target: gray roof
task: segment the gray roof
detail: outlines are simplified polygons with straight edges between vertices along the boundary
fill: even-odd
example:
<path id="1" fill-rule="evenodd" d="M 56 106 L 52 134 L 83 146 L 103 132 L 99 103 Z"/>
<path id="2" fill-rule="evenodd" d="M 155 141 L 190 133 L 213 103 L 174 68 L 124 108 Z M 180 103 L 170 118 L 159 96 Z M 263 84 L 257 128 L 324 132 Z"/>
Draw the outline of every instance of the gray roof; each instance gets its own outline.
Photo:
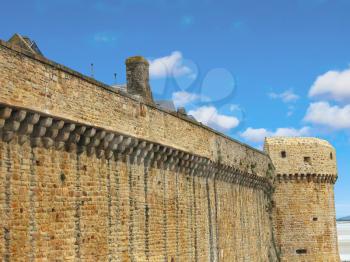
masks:
<path id="1" fill-rule="evenodd" d="M 10 38 L 8 42 L 28 51 L 34 54 L 37 54 L 43 56 L 43 55 L 36 43 L 28 37 L 27 36 L 23 36 L 17 33 Z"/>
<path id="2" fill-rule="evenodd" d="M 155 105 L 157 105 L 161 108 L 168 111 L 175 112 L 176 112 L 176 109 L 174 104 L 172 100 L 158 100 L 154 102 L 157 104 Z"/>

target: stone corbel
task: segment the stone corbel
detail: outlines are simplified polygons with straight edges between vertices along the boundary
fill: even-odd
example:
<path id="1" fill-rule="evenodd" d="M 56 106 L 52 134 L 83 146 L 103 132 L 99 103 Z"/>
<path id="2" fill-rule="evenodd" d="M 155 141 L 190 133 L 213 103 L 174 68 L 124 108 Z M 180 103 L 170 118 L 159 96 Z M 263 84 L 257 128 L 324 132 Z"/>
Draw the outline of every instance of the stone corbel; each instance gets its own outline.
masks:
<path id="1" fill-rule="evenodd" d="M 65 144 L 69 137 L 71 132 L 75 129 L 76 125 L 73 123 L 65 123 L 63 127 L 59 130 L 58 134 L 55 139 L 55 148 L 58 150 L 60 150 L 64 148 Z"/>
<path id="2" fill-rule="evenodd" d="M 18 141 L 20 145 L 22 145 L 28 141 L 29 141 L 29 137 L 32 133 L 34 129 L 34 125 L 37 124 L 40 118 L 40 115 L 35 113 L 28 113 L 27 112 L 26 117 L 21 123 L 18 133 Z"/>
<path id="3" fill-rule="evenodd" d="M 2 106 L 0 109 L 0 131 L 2 139 L 6 142 L 10 142 L 16 134 L 18 137 L 18 143 L 22 145 L 26 142 L 30 140 L 32 147 L 42 146 L 48 149 L 54 146 L 58 150 L 64 149 L 70 152 L 75 151 L 79 154 L 85 152 L 89 156 L 95 154 L 97 158 L 101 158 L 110 159 L 114 157 L 116 160 L 120 159 L 139 164 L 143 163 L 145 167 L 149 167 L 162 168 L 191 175 L 217 179 L 232 183 L 236 183 L 251 187 L 271 188 L 271 186 L 266 178 L 262 178 L 254 174 L 250 174 L 237 170 L 231 166 L 218 163 L 204 157 L 199 156 L 167 146 L 151 142 L 126 135 L 76 123 L 69 121 L 22 109 L 13 109 L 7 106 Z M 332 176 L 323 176 L 320 181 L 333 181 L 337 179 Z"/>

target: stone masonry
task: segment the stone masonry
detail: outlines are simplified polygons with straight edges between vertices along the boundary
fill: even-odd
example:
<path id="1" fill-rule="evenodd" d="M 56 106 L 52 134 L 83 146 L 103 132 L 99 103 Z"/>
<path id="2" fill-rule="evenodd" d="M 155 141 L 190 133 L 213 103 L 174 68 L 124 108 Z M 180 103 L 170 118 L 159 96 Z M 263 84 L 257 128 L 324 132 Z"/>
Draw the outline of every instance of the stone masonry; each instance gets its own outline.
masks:
<path id="1" fill-rule="evenodd" d="M 337 177 L 336 157 L 334 148 L 326 141 L 314 138 L 267 138 L 265 142 L 265 151 L 269 154 L 276 169 L 276 185 L 273 197 L 275 205 L 274 214 L 274 223 L 278 245 L 281 249 L 281 261 L 339 261 L 336 227 L 333 186 Z"/>
<path id="2" fill-rule="evenodd" d="M 316 215 L 326 229 L 308 239 L 313 248 L 306 246 L 305 236 L 297 235 L 295 245 L 287 246 L 282 226 L 290 223 L 285 213 L 276 216 L 276 210 L 289 203 L 287 198 L 279 197 L 279 174 L 275 177 L 274 163 L 278 172 L 278 164 L 265 153 L 227 137 L 181 114 L 165 111 L 154 104 L 148 81 L 148 62 L 140 56 L 127 59 L 127 92 L 110 87 L 49 60 L 37 53 L 16 43 L 28 38 L 17 37 L 15 43 L 0 41 L 0 256 L 3 261 L 223 261 L 278 261 L 294 248 L 320 251 L 318 259 L 324 253 L 329 261 L 338 261 L 333 244 L 336 237 L 332 227 L 334 222 L 333 185 L 337 173 L 330 167 L 324 176 L 311 176 L 323 181 L 317 194 L 311 186 L 299 185 L 306 192 L 295 202 L 298 207 L 312 196 L 323 200 L 304 206 L 305 213 L 327 203 Z M 299 222 L 295 208 L 289 213 Z M 296 258 L 306 259 L 305 254 L 299 254 Z M 273 196 L 275 186 L 277 193 Z"/>
<path id="3" fill-rule="evenodd" d="M 126 60 L 125 65 L 126 63 L 127 85 L 127 91 L 129 94 L 136 95 L 141 99 L 149 103 L 154 103 L 152 96 L 151 89 L 149 83 L 149 64 L 147 60 L 139 56 L 134 56 L 136 57 L 131 57 Z"/>

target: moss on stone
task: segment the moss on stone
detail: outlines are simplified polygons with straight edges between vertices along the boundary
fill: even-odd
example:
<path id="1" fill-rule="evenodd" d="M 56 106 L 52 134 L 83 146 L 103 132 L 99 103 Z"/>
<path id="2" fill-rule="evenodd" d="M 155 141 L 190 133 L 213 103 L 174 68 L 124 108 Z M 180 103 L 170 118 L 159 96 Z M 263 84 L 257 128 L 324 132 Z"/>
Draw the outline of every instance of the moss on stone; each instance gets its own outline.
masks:
<path id="1" fill-rule="evenodd" d="M 148 62 L 144 57 L 140 56 L 135 56 L 127 58 L 125 62 L 126 64 L 131 63 L 147 63 L 148 65 Z"/>

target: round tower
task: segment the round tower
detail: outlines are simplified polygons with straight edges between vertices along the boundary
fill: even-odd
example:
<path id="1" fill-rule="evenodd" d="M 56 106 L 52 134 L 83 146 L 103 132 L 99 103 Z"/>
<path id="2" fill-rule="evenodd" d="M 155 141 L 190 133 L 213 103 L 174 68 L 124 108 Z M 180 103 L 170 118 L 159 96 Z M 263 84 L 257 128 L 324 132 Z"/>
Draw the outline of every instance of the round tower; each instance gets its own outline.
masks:
<path id="1" fill-rule="evenodd" d="M 275 168 L 276 177 L 275 182 L 274 205 L 274 224 L 276 235 L 276 240 L 280 249 L 282 261 L 339 261 L 336 227 L 334 200 L 334 184 L 337 178 L 337 174 L 336 155 L 335 150 L 327 141 L 315 138 L 293 138 L 278 137 L 274 138 L 265 138 L 264 150 L 269 154 Z"/>

